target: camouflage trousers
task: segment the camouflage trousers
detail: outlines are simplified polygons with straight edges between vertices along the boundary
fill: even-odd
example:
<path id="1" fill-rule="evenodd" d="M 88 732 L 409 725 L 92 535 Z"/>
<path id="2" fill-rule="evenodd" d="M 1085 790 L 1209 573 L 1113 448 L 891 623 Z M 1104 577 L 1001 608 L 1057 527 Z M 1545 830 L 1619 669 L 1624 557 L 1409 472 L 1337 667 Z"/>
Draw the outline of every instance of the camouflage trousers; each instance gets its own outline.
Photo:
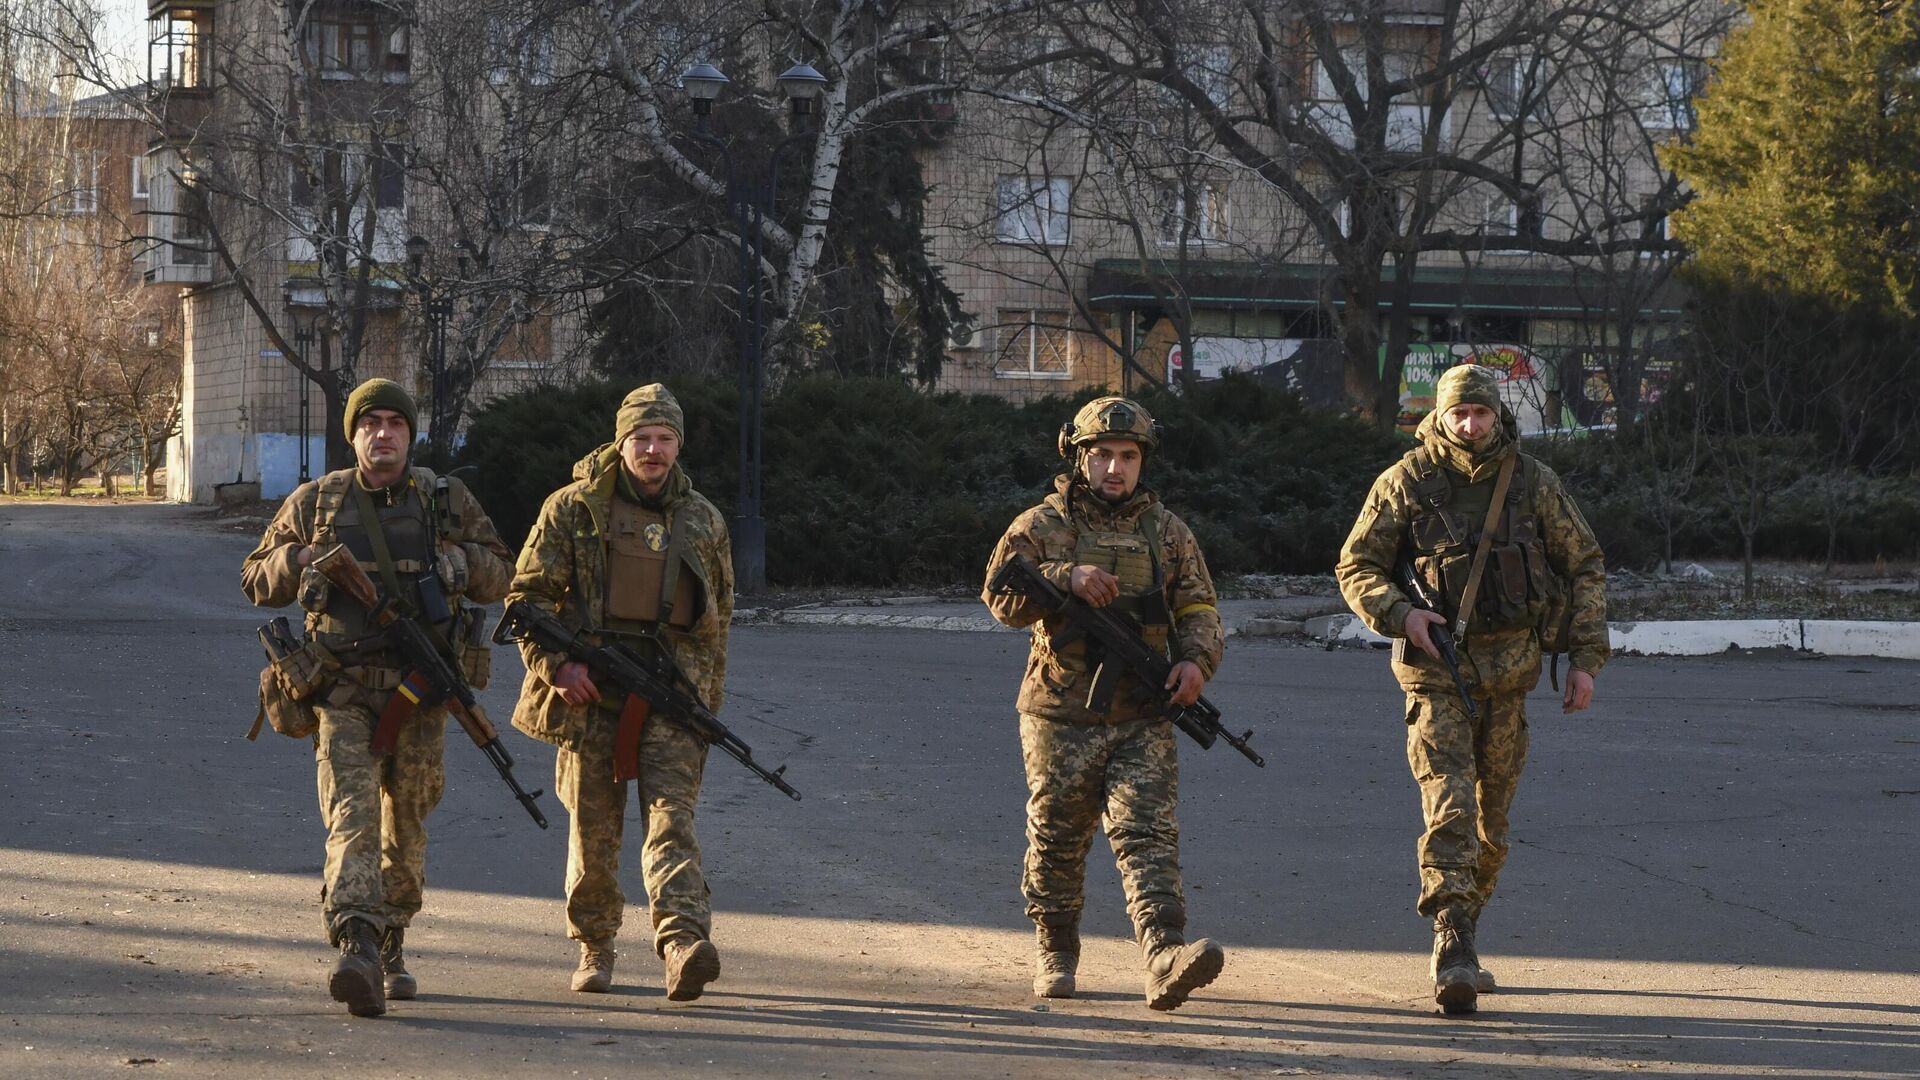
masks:
<path id="1" fill-rule="evenodd" d="M 694 808 L 702 781 L 707 745 L 671 720 L 648 718 L 639 747 L 639 778 L 634 782 L 616 782 L 614 756 L 615 714 L 603 709 L 596 712 L 579 747 L 558 750 L 555 790 L 571 816 L 566 881 L 566 913 L 569 936 L 577 941 L 612 941 L 622 925 L 625 897 L 618 875 L 628 788 L 636 782 L 645 825 L 640 868 L 651 911 L 656 953 L 675 937 L 708 938 L 712 929 L 709 890 L 701 870 L 701 855 L 694 829 Z"/>
<path id="2" fill-rule="evenodd" d="M 1149 926 L 1184 929 L 1185 909 L 1179 862 L 1177 808 L 1178 767 L 1172 725 L 1161 719 L 1141 719 L 1110 725 L 1076 724 L 1021 715 L 1022 750 L 1030 797 L 1027 806 L 1027 850 L 1022 884 L 1027 916 L 1047 926 L 1077 919 L 1084 904 L 1085 867 L 1095 829 L 1102 820 L 1121 875 L 1129 915 L 1139 937 Z"/>
<path id="3" fill-rule="evenodd" d="M 1509 812 L 1525 762 L 1528 746 L 1524 691 L 1476 699 L 1477 719 L 1468 717 L 1458 697 L 1451 692 L 1410 692 L 1407 699 L 1408 761 L 1420 788 L 1425 830 L 1418 844 L 1420 891 L 1416 910 L 1431 917 L 1447 906 L 1464 905 L 1475 917 L 1490 899 L 1508 852 Z"/>
<path id="4" fill-rule="evenodd" d="M 354 687 L 341 687 L 330 696 L 344 703 L 316 705 L 319 724 L 316 749 L 318 800 L 328 834 L 323 881 L 323 913 L 330 942 L 336 943 L 348 918 L 363 918 L 378 928 L 406 927 L 422 905 L 427 841 L 426 818 L 440 801 L 444 787 L 443 749 L 446 714 L 442 709 L 420 714 L 403 724 L 391 755 L 374 755 L 371 744 L 378 713 L 388 695 Z"/>

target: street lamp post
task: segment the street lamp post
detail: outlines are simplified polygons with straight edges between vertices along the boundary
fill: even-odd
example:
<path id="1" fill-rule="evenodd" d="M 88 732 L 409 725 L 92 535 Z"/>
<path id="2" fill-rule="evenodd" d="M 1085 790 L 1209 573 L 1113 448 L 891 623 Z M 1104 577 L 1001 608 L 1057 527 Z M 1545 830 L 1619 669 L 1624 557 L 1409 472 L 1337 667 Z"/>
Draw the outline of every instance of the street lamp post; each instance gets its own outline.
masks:
<path id="1" fill-rule="evenodd" d="M 719 151 L 725 176 L 726 200 L 739 236 L 739 308 L 737 313 L 739 408 L 739 497 L 733 531 L 733 558 L 737 589 L 750 595 L 766 589 L 766 537 L 762 482 L 765 320 L 761 282 L 764 222 L 774 211 L 782 156 L 813 138 L 813 130 L 798 131 L 777 143 L 762 168 L 750 172 L 735 161 L 728 143 L 709 132 L 707 122 L 713 104 L 730 80 L 715 66 L 703 62 L 688 69 L 681 78 L 697 119 L 693 137 Z M 808 64 L 797 64 L 783 72 L 776 81 L 788 97 L 795 122 L 803 125 L 815 99 L 827 85 L 827 79 Z"/>
<path id="2" fill-rule="evenodd" d="M 298 305 L 293 281 L 283 282 L 283 296 L 289 319 L 294 328 L 292 339 L 301 367 L 297 373 L 299 378 L 299 439 L 298 443 L 299 483 L 311 481 L 310 408 L 310 393 L 312 381 L 307 372 L 315 369 L 312 360 L 312 349 L 320 340 L 327 318 L 324 308 L 316 311 L 303 322 L 297 313 Z M 323 362 L 326 355 L 323 348 L 322 352 Z"/>
<path id="3" fill-rule="evenodd" d="M 447 392 L 446 351 L 446 331 L 453 303 L 426 273 L 426 260 L 432 247 L 425 238 L 415 235 L 405 241 L 411 281 L 419 298 L 422 311 L 427 323 L 426 363 L 429 370 L 429 417 L 427 432 L 431 444 L 437 449 L 450 448 L 449 434 L 443 431 Z M 466 258 L 464 252 L 459 258 L 464 269 Z"/>

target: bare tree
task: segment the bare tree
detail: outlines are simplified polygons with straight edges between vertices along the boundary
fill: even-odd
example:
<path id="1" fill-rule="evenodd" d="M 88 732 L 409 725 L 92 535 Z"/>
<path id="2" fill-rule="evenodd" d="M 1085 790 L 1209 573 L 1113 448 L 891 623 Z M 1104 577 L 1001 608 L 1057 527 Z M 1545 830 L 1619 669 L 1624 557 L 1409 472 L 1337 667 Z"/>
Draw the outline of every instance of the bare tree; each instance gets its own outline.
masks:
<path id="1" fill-rule="evenodd" d="M 1580 62 L 1587 43 L 1603 32 L 1658 40 L 1688 8 L 1655 9 L 1641 0 L 1607 0 L 1599 6 L 1552 0 L 1473 4 L 1458 0 L 1365 0 L 1253 2 L 1226 0 L 1100 0 L 1045 8 L 1051 62 L 1081 65 L 1110 91 L 1110 76 L 1160 88 L 1189 106 L 1214 160 L 1230 164 L 1312 238 L 1325 260 L 1322 301 L 1343 342 L 1345 394 L 1359 411 L 1386 426 L 1396 417 L 1405 344 L 1415 335 L 1410 288 L 1424 257 L 1442 253 L 1461 261 L 1485 252 L 1588 258 L 1671 246 L 1630 227 L 1664 212 L 1635 198 L 1571 213 L 1567 186 L 1576 183 L 1543 148 L 1549 132 L 1590 122 L 1592 101 L 1620 103 L 1629 95 L 1555 93 L 1556 86 L 1624 78 L 1619 68 Z"/>

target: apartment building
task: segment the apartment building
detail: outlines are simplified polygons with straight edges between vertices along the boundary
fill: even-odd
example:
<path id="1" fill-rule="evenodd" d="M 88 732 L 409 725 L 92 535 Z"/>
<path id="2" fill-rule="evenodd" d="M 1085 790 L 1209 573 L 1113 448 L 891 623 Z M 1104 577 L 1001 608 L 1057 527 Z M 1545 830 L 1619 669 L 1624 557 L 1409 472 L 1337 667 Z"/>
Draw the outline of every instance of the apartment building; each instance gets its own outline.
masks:
<path id="1" fill-rule="evenodd" d="M 1486 21 L 1483 39 L 1467 24 L 1441 39 L 1445 0 L 1353 0 L 1349 19 L 1332 18 L 1339 63 L 1327 63 L 1304 32 L 1264 51 L 1244 25 L 1196 21 L 1193 40 L 1172 43 L 1193 82 L 1269 160 L 1288 162 L 1289 192 L 1225 149 L 1191 101 L 1146 83 L 1125 87 L 1063 59 L 1025 72 L 1000 95 L 943 98 L 920 157 L 937 204 L 929 208 L 934 250 L 970 316 L 951 341 L 941 388 L 1024 397 L 1175 381 L 1184 364 L 1202 379 L 1239 369 L 1296 389 L 1312 401 L 1345 408 L 1343 320 L 1357 241 L 1352 197 L 1383 200 L 1393 236 L 1431 244 L 1403 282 L 1389 253 L 1373 251 L 1384 271 L 1373 303 L 1385 343 L 1395 309 L 1406 322 L 1400 424 L 1409 428 L 1431 407 L 1432 381 L 1443 368 L 1470 359 L 1508 372 L 1511 399 L 1531 429 L 1610 421 L 1612 357 L 1633 351 L 1642 402 L 1658 392 L 1657 348 L 1682 309 L 1660 214 L 1679 192 L 1657 159 L 1658 144 L 1688 131 L 1701 62 L 1727 16 L 1719 4 L 1665 8 L 1665 23 L 1577 55 L 1515 31 L 1497 6 L 1460 17 Z M 1370 148 L 1354 127 L 1369 101 L 1369 62 L 1399 88 L 1385 111 L 1384 138 Z M 1156 133 L 1151 141 L 1079 120 L 1132 93 L 1127 120 Z M 1066 42 L 1080 26 L 1036 24 L 1018 45 L 1040 56 Z M 1419 152 L 1471 159 L 1473 167 L 1418 170 L 1403 163 Z M 920 79 L 941 82 L 941 53 L 910 58 Z M 1285 107 L 1249 100 L 1278 86 L 1296 95 Z M 1510 48 L 1478 48 L 1501 33 L 1517 40 Z M 1503 186 L 1479 181 L 1481 171 L 1513 178 Z M 1443 109 L 1431 115 L 1435 82 Z M 1054 107 L 1021 105 L 1019 94 Z M 1379 20 L 1364 34 L 1361 13 Z"/>
<path id="2" fill-rule="evenodd" d="M 521 171 L 503 179 L 483 161 L 477 183 L 508 182 L 511 211 L 502 213 L 479 196 L 480 233 L 462 226 L 442 169 L 422 168 L 420 148 L 442 121 L 419 107 L 422 42 L 417 23 L 427 9 L 355 0 L 296 5 L 269 0 L 153 0 L 148 10 L 153 110 L 159 122 L 148 153 L 152 192 L 145 274 L 149 281 L 178 289 L 184 318 L 183 419 L 169 454 L 169 497 L 204 503 L 223 496 L 277 498 L 326 468 L 329 430 L 350 383 L 376 376 L 399 380 L 420 400 L 423 438 L 442 416 L 470 349 L 484 349 L 485 364 L 467 397 L 467 409 L 526 382 L 550 378 L 577 352 L 577 322 L 509 297 L 502 262 L 542 244 L 548 220 L 531 197 L 540 179 Z M 320 375 L 316 381 L 290 362 L 289 350 Z M 449 417 L 438 442 L 458 440 Z M 459 9 L 431 9 L 457 21 Z"/>

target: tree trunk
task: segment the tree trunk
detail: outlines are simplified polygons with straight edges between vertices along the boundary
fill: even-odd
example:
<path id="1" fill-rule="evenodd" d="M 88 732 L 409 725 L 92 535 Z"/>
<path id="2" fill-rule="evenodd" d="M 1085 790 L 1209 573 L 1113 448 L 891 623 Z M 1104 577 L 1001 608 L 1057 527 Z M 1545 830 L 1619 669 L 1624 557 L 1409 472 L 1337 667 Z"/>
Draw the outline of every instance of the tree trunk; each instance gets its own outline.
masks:
<path id="1" fill-rule="evenodd" d="M 1743 528 L 1743 602 L 1751 605 L 1754 595 L 1754 545 L 1756 528 Z"/>
<path id="2" fill-rule="evenodd" d="M 1361 275 L 1348 274 L 1345 290 L 1345 305 L 1340 314 L 1340 330 L 1343 349 L 1344 385 L 1349 403 L 1361 417 L 1383 431 L 1392 431 L 1397 417 L 1398 387 L 1394 388 L 1392 407 L 1384 410 L 1380 406 L 1384 395 L 1380 359 L 1380 337 L 1376 313 L 1377 279 L 1354 280 Z"/>

